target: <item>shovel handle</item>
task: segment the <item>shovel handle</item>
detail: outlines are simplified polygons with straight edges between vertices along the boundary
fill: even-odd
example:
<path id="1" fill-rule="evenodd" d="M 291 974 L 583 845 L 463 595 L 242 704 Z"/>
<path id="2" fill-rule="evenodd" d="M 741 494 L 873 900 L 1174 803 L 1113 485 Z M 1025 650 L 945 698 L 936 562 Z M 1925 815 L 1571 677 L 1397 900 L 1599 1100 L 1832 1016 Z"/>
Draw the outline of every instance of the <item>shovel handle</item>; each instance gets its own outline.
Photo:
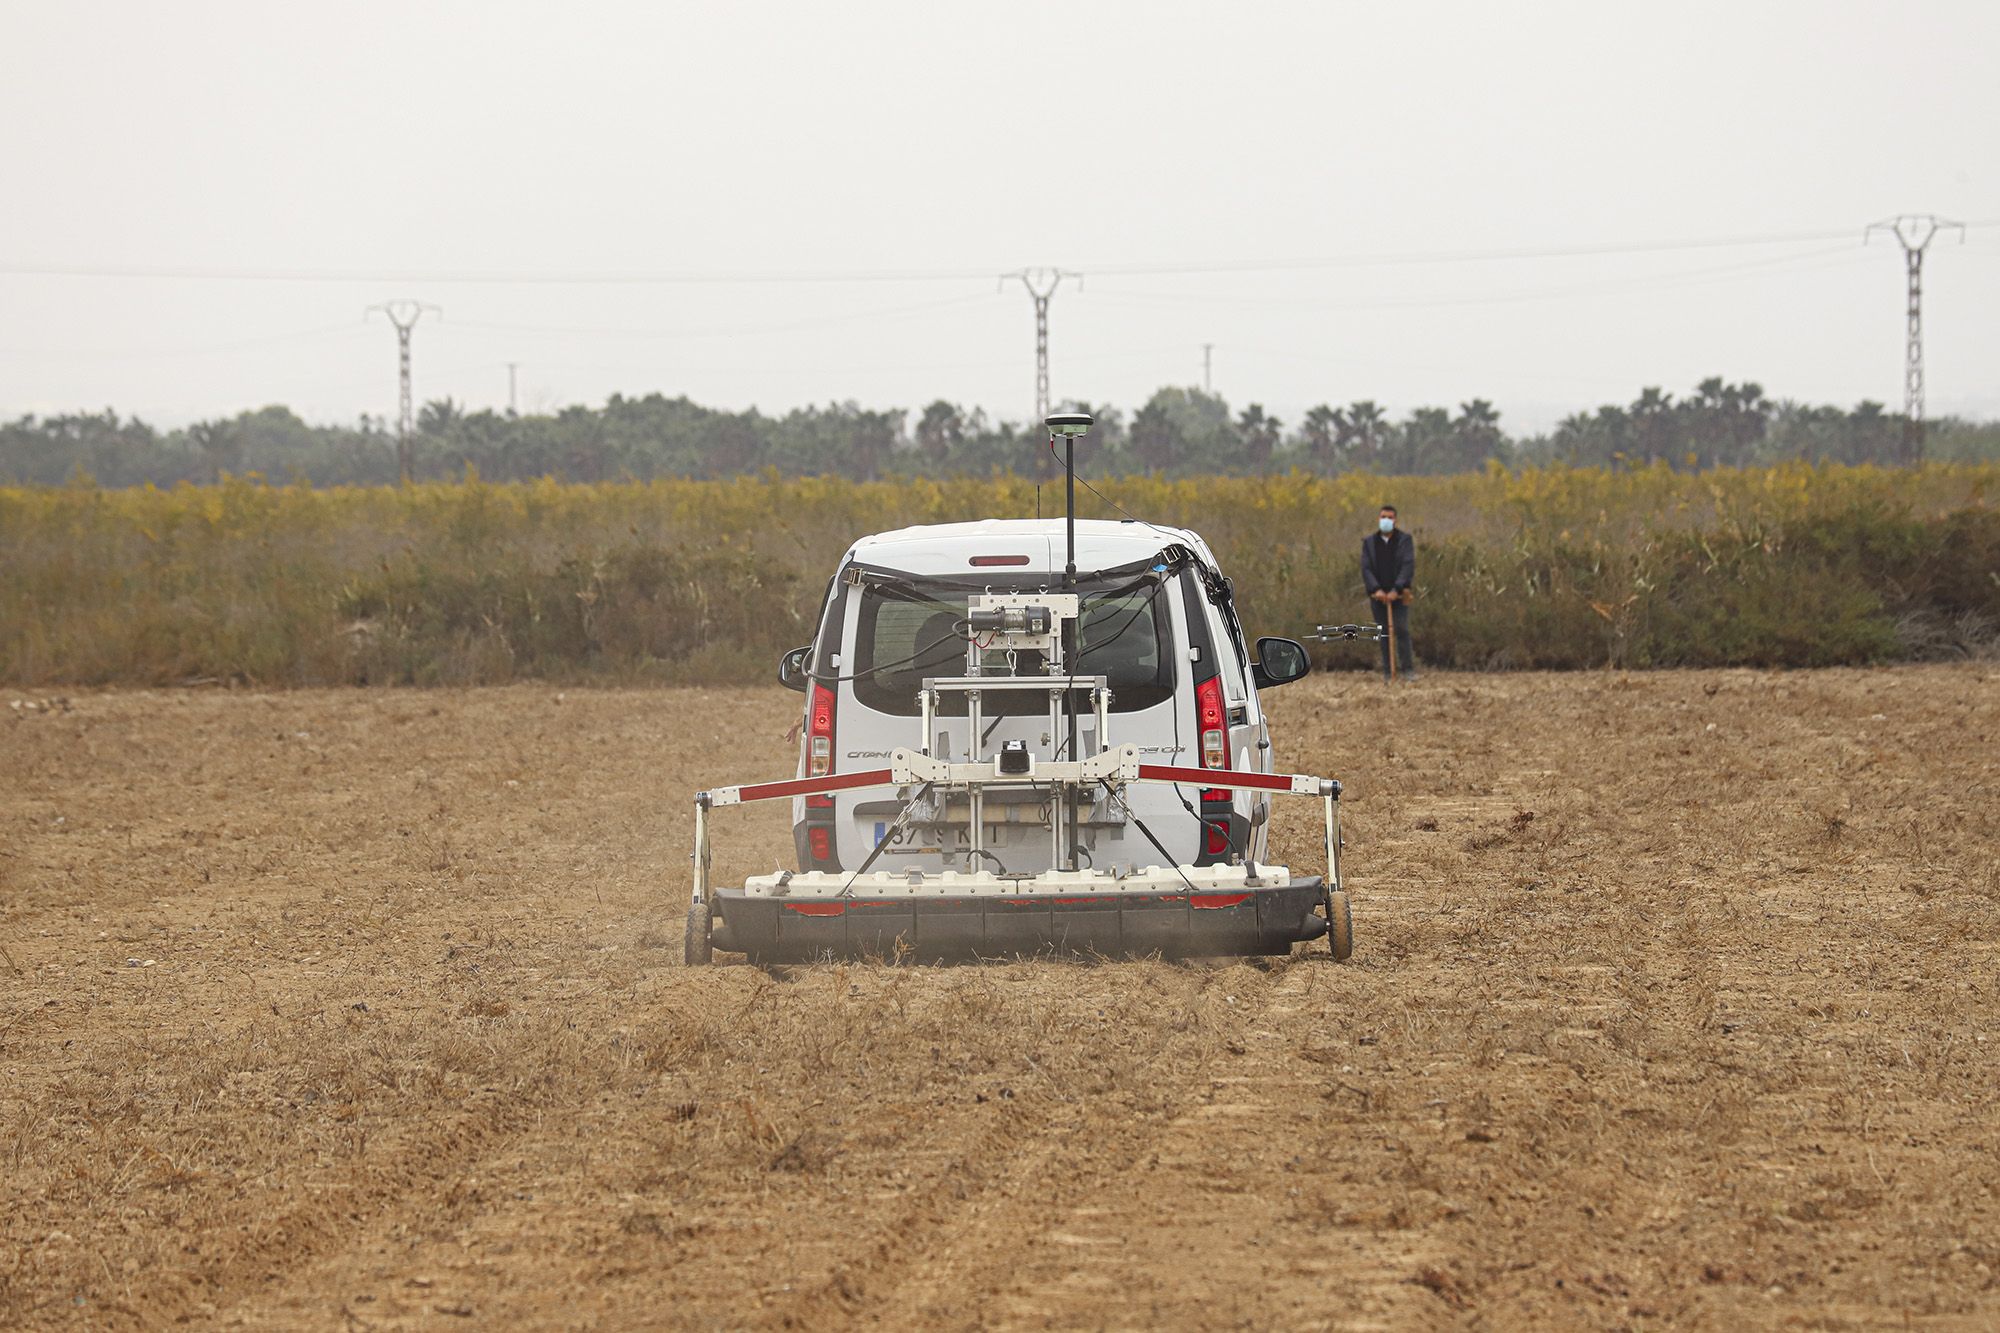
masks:
<path id="1" fill-rule="evenodd" d="M 1389 665 L 1389 679 L 1393 684 L 1397 679 L 1397 656 L 1395 640 L 1395 621 L 1394 608 L 1396 604 L 1394 595 L 1385 602 L 1388 632 L 1385 647 Z"/>

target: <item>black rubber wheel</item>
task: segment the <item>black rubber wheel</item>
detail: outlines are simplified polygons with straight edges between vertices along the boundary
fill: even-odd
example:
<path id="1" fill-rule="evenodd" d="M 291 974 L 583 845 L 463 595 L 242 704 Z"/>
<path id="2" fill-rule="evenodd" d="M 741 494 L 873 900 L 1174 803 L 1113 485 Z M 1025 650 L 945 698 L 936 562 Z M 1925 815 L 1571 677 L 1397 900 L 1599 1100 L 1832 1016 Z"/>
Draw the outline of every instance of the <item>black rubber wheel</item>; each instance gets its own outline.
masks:
<path id="1" fill-rule="evenodd" d="M 1328 935 L 1332 956 L 1337 961 L 1345 962 L 1352 954 L 1353 942 L 1351 914 L 1348 896 L 1344 891 L 1334 891 L 1328 897 L 1329 928 Z"/>
<path id="2" fill-rule="evenodd" d="M 684 963 L 688 966 L 702 966 L 710 964 L 712 960 L 711 933 L 712 927 L 712 914 L 710 906 L 705 903 L 693 904 L 687 912 L 684 948 Z"/>

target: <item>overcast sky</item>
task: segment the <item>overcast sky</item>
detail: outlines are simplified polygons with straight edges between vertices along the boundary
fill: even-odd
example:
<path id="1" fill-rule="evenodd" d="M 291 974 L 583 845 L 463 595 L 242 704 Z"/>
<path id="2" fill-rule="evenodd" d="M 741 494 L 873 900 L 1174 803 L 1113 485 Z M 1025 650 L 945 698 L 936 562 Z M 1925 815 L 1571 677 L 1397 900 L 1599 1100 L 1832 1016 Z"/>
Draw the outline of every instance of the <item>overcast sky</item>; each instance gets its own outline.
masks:
<path id="1" fill-rule="evenodd" d="M 395 338 L 366 305 L 406 297 L 442 306 L 415 333 L 416 396 L 504 408 L 514 361 L 523 411 L 658 391 L 720 406 L 778 409 L 837 399 L 915 409 L 940 396 L 1019 420 L 1034 408 L 1032 303 L 998 274 L 1032 265 L 1072 269 L 1052 300 L 1053 393 L 1132 408 L 1163 383 L 1199 384 L 1208 342 L 1216 391 L 1294 420 L 1311 403 L 1374 398 L 1394 410 L 1487 396 L 1516 430 L 1656 384 L 1681 392 L 1709 374 L 1759 381 L 1773 397 L 1901 403 L 1904 266 L 1893 241 L 1861 245 L 1864 224 L 1903 212 L 1979 224 L 1932 247 L 1925 303 L 1931 411 L 2000 414 L 2000 3 L 1230 3 L 424 3 L 0 3 L 0 416 L 110 407 L 170 424 L 283 401 L 315 421 L 395 411 Z"/>

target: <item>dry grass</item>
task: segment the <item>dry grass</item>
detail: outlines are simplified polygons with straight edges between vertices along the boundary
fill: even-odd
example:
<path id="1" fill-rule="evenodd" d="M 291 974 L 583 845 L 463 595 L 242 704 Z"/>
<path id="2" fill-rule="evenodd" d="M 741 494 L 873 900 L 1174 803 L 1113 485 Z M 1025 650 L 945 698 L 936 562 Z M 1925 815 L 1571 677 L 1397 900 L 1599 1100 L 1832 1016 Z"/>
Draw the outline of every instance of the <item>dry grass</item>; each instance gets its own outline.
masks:
<path id="1" fill-rule="evenodd" d="M 792 696 L 769 690 L 88 694 L 0 719 L 0 1325 L 18 1327 L 529 1325 L 1174 1324 L 1475 1326 L 1989 1326 L 2000 1314 L 2000 1171 L 1990 1150 L 1996 1098 L 2000 679 L 1972 667 L 1829 673 L 1430 677 L 1397 693 L 1321 679 L 1273 695 L 1282 763 L 1346 777 L 1359 947 L 1354 962 L 1034 964 L 681 969 L 687 788 L 785 772 Z M 724 874 L 766 869 L 790 847 L 780 811 L 740 811 L 723 832 Z M 1280 851 L 1311 865 L 1310 810 L 1281 813 Z"/>
<path id="2" fill-rule="evenodd" d="M 476 685 L 531 679 L 684 684 L 766 679 L 778 655 L 809 637 L 823 581 L 857 535 L 906 525 L 1041 512 L 1032 482 L 1008 477 L 863 483 L 770 475 L 710 482 L 459 484 L 317 490 L 234 479 L 213 487 L 0 489 L 0 679 L 31 685 Z M 1914 470 L 1792 465 L 1696 474 L 1563 468 L 1392 479 L 1369 475 L 1100 480 L 1124 511 L 1199 530 L 1236 581 L 1251 632 L 1294 635 L 1363 613 L 1356 548 L 1385 497 L 1400 503 L 1421 547 L 1416 618 L 1428 662 L 1472 668 L 1865 664 L 1988 655 L 2000 649 L 2000 520 L 1989 504 L 2000 466 L 1940 464 Z M 1326 663 L 1365 669 L 1369 654 L 1351 644 L 1326 651 Z M 1086 493 L 1086 516 L 1120 517 Z"/>

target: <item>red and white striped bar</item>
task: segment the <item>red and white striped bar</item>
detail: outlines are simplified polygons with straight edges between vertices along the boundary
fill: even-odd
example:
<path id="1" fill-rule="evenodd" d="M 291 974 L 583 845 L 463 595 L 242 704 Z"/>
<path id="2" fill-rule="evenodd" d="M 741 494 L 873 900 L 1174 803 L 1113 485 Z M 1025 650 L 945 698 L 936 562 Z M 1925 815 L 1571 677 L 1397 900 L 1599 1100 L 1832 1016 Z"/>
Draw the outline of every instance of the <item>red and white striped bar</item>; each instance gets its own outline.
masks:
<path id="1" fill-rule="evenodd" d="M 750 802 L 820 794 L 860 787 L 894 785 L 893 770 L 884 768 L 858 772 L 710 789 L 706 794 L 710 805 L 720 807 Z"/>
<path id="2" fill-rule="evenodd" d="M 928 776 L 899 775 L 896 769 L 884 768 L 851 773 L 715 788 L 706 793 L 710 807 L 721 807 L 759 801 L 823 794 L 863 787 L 903 785 L 911 781 L 934 780 Z M 1326 780 L 1311 775 L 1271 774 L 1224 769 L 1138 764 L 1135 777 L 1123 780 L 1196 785 L 1214 788 L 1241 788 L 1311 796 L 1324 794 Z M 984 783 L 990 771 L 983 766 L 937 764 L 940 779 L 961 783 Z M 993 784 L 1014 786 L 1083 778 L 1082 774 L 1044 772 L 1039 775 L 993 775 Z"/>
<path id="3" fill-rule="evenodd" d="M 1214 788 L 1245 788 L 1305 795 L 1320 795 L 1325 779 L 1307 775 L 1269 774 L 1220 769 L 1141 764 L 1138 768 L 1138 781 L 1169 782 L 1180 784 L 1194 784 Z"/>

